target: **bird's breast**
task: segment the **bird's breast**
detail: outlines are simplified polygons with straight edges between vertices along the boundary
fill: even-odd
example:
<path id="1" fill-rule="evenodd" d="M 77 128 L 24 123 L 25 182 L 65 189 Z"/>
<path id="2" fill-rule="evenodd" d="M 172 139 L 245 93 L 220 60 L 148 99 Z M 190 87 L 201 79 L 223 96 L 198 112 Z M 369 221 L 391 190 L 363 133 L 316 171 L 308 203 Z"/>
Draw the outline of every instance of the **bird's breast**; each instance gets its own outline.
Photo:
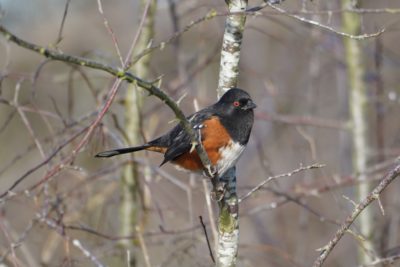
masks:
<path id="1" fill-rule="evenodd" d="M 193 128 L 200 131 L 200 135 L 202 142 L 204 148 L 212 165 L 215 166 L 219 175 L 223 175 L 228 169 L 234 166 L 245 148 L 245 146 L 239 142 L 234 141 L 224 125 L 223 125 L 218 117 L 213 116 L 201 123 L 201 126 Z M 186 152 L 171 161 L 180 169 L 185 169 L 193 172 L 200 172 L 204 169 L 202 163 L 195 149 Z"/>
<path id="2" fill-rule="evenodd" d="M 219 175 L 223 175 L 226 171 L 235 165 L 240 157 L 245 148 L 245 146 L 239 143 L 231 141 L 227 146 L 222 147 L 219 149 L 219 153 L 220 157 L 217 163 L 217 167 L 218 173 Z"/>

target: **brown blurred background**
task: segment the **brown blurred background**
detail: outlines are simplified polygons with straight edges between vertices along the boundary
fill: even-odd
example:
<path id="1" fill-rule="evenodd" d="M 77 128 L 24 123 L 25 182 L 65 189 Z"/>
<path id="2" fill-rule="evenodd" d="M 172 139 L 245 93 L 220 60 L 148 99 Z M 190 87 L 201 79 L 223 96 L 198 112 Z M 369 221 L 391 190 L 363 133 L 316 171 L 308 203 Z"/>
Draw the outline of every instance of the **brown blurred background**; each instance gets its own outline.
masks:
<path id="1" fill-rule="evenodd" d="M 328 243 L 342 220 L 354 209 L 352 203 L 343 196 L 354 199 L 355 185 L 352 168 L 352 153 L 348 119 L 348 90 L 343 38 L 333 32 L 314 27 L 266 8 L 256 15 L 248 15 L 241 57 L 239 86 L 250 93 L 258 106 L 251 140 L 237 167 L 239 197 L 269 176 L 288 172 L 301 166 L 322 162 L 326 167 L 275 180 L 241 204 L 239 266 L 310 266 L 319 253 L 315 250 Z M 79 142 L 79 137 L 64 148 L 48 163 L 28 176 L 15 190 L 16 196 L 1 202 L 0 256 L 6 266 L 12 266 L 12 251 L 20 260 L 19 266 L 89 266 L 94 264 L 69 242 L 76 237 L 105 266 L 126 266 L 127 251 L 119 245 L 119 213 L 121 168 L 130 161 L 128 156 L 103 161 L 92 157 L 97 152 L 126 144 L 124 137 L 124 101 L 126 86 L 124 82 L 110 110 L 84 150 L 80 152 L 71 165 L 65 167 L 45 185 L 28 192 L 22 192 L 43 178 L 51 167 L 60 163 Z M 1 87 L 0 96 L 0 193 L 6 191 L 18 178 L 44 160 L 16 106 L 22 107 L 35 136 L 48 156 L 60 145 L 94 120 L 114 79 L 103 72 L 52 61 L 47 62 L 39 55 L 8 42 L 2 36 L 0 44 Z M 160 174 L 156 168 L 162 160 L 160 155 L 141 153 L 137 159 L 139 168 L 139 183 L 150 190 L 151 203 L 147 212 L 139 212 L 144 242 L 153 266 L 212 266 L 198 216 L 203 216 L 212 239 L 202 177 L 189 177 L 169 166 L 163 166 Z M 368 108 L 371 130 L 368 134 L 370 142 L 369 161 L 371 168 L 380 162 L 390 162 L 398 155 L 400 146 L 398 117 L 400 88 L 399 13 L 378 12 L 362 15 L 362 33 L 371 33 L 387 26 L 387 31 L 378 37 L 362 40 L 366 73 L 364 78 L 368 92 Z M 179 37 L 179 47 L 173 42 L 151 53 L 151 81 L 162 76 L 161 88 L 177 99 L 186 94 L 180 105 L 186 114 L 195 112 L 194 99 L 201 108 L 215 102 L 219 67 L 219 56 L 225 17 L 219 16 L 196 25 Z M 58 46 L 64 53 L 83 56 L 116 66 L 119 62 L 112 39 L 103 22 L 96 1 L 72 1 L 69 6 L 62 40 Z M 0 23 L 21 38 L 43 46 L 52 47 L 57 38 L 66 1 L 46 1 L 0 0 L 2 12 Z M 399 181 L 394 181 L 382 197 L 386 216 L 380 213 L 378 205 L 374 204 L 376 234 L 372 238 L 380 255 L 399 245 Z M 117 39 L 122 55 L 126 55 L 138 27 L 141 14 L 138 1 L 103 1 L 104 12 Z M 339 1 L 287 1 L 281 7 L 341 31 L 341 14 Z M 173 113 L 155 97 L 146 97 L 143 108 L 143 140 L 154 138 L 172 127 Z M 224 1 L 175 1 L 179 30 L 214 9 L 223 13 L 226 9 Z M 357 248 L 360 242 L 348 233 L 330 255 L 325 266 L 357 266 Z M 166 40 L 174 33 L 169 1 L 159 1 L 157 6 L 154 45 Z M 362 8 L 400 8 L 399 1 L 360 1 Z M 138 266 L 144 266 L 143 250 L 138 241 L 132 246 L 130 257 L 135 257 Z M 372 180 L 381 177 L 386 169 L 381 168 L 367 176 Z M 40 213 L 44 213 L 59 223 L 53 229 Z M 384 147 L 377 147 L 376 136 L 383 134 Z M 144 180 L 145 166 L 150 166 L 151 180 Z M 376 113 L 380 111 L 383 127 L 377 127 Z M 382 94 L 376 94 L 379 80 L 383 83 Z M 18 243 L 14 250 L 10 250 L 10 243 Z"/>

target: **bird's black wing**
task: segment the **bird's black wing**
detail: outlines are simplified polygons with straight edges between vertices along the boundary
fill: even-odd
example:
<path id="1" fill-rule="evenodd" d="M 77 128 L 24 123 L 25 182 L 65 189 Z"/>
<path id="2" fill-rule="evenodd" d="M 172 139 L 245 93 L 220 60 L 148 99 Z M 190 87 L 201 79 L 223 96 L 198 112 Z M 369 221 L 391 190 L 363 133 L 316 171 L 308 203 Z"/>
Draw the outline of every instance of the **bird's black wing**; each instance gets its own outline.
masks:
<path id="1" fill-rule="evenodd" d="M 165 163 L 175 159 L 179 156 L 189 151 L 192 147 L 191 139 L 188 133 L 184 130 L 180 124 L 178 124 L 168 133 L 154 140 L 149 142 L 149 145 L 168 147 L 164 155 L 164 159 L 161 165 L 165 164 Z M 195 113 L 187 117 L 188 120 L 194 129 L 199 129 L 204 121 L 208 119 L 214 115 L 214 114 L 210 108 L 208 108 Z"/>

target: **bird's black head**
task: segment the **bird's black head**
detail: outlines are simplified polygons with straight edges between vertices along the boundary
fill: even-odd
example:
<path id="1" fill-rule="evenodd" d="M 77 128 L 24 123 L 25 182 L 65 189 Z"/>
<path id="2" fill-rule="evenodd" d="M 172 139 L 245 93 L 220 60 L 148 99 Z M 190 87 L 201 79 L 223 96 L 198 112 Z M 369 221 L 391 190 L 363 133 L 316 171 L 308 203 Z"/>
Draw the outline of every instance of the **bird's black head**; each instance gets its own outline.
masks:
<path id="1" fill-rule="evenodd" d="M 243 90 L 238 88 L 232 88 L 225 93 L 220 99 L 216 105 L 222 108 L 225 114 L 230 115 L 237 115 L 249 113 L 253 113 L 253 109 L 256 108 L 256 104 L 252 100 L 249 94 Z"/>
<path id="2" fill-rule="evenodd" d="M 243 90 L 236 88 L 232 88 L 223 95 L 220 99 L 214 106 L 214 108 L 217 112 L 220 117 L 221 122 L 225 127 L 234 141 L 244 145 L 248 142 L 254 120 L 254 114 L 253 109 L 257 107 L 252 100 L 249 94 Z"/>

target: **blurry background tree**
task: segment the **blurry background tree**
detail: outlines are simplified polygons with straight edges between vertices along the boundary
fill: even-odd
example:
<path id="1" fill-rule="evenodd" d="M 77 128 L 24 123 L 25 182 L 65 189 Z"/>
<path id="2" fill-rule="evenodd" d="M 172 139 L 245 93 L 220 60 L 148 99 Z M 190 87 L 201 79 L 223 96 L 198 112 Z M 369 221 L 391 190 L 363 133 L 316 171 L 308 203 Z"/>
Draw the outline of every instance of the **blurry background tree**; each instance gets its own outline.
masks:
<path id="1" fill-rule="evenodd" d="M 120 221 L 121 219 L 121 228 L 120 235 L 127 236 L 136 231 L 135 226 L 141 229 L 145 216 L 139 214 L 140 211 L 146 211 L 150 206 L 151 195 L 148 190 L 146 184 L 150 182 L 151 178 L 149 167 L 144 168 L 142 173 L 143 181 L 140 189 L 140 178 L 138 169 L 136 164 L 126 164 L 122 178 L 121 191 L 122 195 Z M 125 147 L 131 144 L 137 144 L 144 143 L 142 133 L 142 114 L 143 104 L 146 94 L 135 84 L 130 84 L 127 88 L 125 100 L 125 124 L 124 131 L 127 138 Z M 132 53 L 132 59 L 142 51 L 146 49 L 151 42 L 154 36 L 154 26 L 156 6 L 156 1 L 152 1 L 142 0 L 140 5 L 142 16 L 140 23 L 142 25 L 137 32 L 135 37 L 134 48 L 135 53 Z M 150 72 L 151 53 L 141 59 L 132 66 L 132 71 L 140 77 L 147 80 L 151 78 Z M 133 244 L 132 240 L 128 239 L 124 239 L 125 248 L 129 250 Z M 132 159 L 137 154 L 131 154 Z"/>
<path id="2" fill-rule="evenodd" d="M 104 161 L 92 158 L 95 153 L 106 148 L 150 139 L 171 128 L 174 117 L 169 108 L 156 98 L 140 93 L 135 84 L 128 85 L 104 72 L 48 59 L 1 38 L 0 57 L 0 195 L 16 182 L 20 183 L 0 200 L 0 262 L 10 266 L 135 266 L 212 266 L 199 216 L 203 217 L 210 238 L 215 238 L 215 216 L 207 203 L 208 193 L 201 184 L 201 178 L 192 179 L 168 166 L 158 167 L 160 156 L 146 153 Z M 240 266 L 310 266 L 319 255 L 318 249 L 330 240 L 340 224 L 362 198 L 371 191 L 378 179 L 395 164 L 400 151 L 398 115 L 400 110 L 399 79 L 400 56 L 398 52 L 400 3 L 388 0 L 342 1 L 288 1 L 276 6 L 250 1 L 241 56 L 239 87 L 246 89 L 258 103 L 253 134 L 247 149 L 237 167 L 238 196 L 242 196 L 268 177 L 317 162 L 327 164 L 323 169 L 302 172 L 270 182 L 240 203 L 240 233 L 238 262 Z M 156 8 L 152 1 L 78 1 L 70 0 L 46 1 L 0 0 L 1 12 L 0 25 L 25 40 L 67 54 L 76 55 L 114 66 L 132 65 L 131 72 L 148 81 L 152 81 L 179 102 L 186 115 L 192 113 L 197 105 L 202 108 L 216 101 L 221 42 L 227 10 L 224 1 L 158 1 Z M 376 202 L 363 212 L 371 212 L 353 225 L 327 259 L 323 266 L 355 266 L 370 262 L 379 267 L 384 257 L 399 258 L 399 181 L 394 181 L 380 198 L 385 216 Z M 133 189 L 129 194 L 120 186 L 122 173 Z M 100 124 L 91 127 L 100 117 L 98 113 L 111 104 Z M 128 216 L 120 212 L 122 203 L 135 205 L 126 209 Z M 145 200 L 146 195 L 152 202 L 130 202 L 130 198 Z M 356 90 L 361 94 L 361 102 L 354 102 Z M 148 65 L 147 73 L 141 73 L 140 64 Z M 153 27 L 155 35 L 145 32 Z"/>

